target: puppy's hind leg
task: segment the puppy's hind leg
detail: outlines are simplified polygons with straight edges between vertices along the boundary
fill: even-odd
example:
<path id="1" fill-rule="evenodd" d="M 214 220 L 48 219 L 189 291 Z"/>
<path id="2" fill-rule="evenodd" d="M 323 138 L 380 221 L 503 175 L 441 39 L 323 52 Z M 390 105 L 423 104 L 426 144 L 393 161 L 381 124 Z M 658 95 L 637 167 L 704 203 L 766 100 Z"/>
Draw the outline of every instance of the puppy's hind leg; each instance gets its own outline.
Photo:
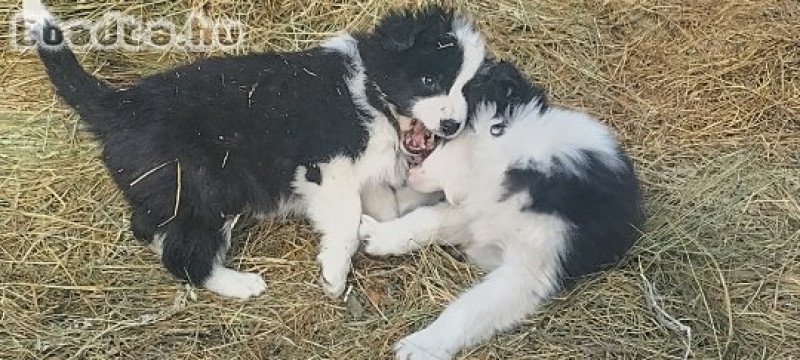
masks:
<path id="1" fill-rule="evenodd" d="M 499 331 L 505 330 L 523 320 L 525 316 L 536 310 L 558 288 L 552 277 L 548 275 L 553 273 L 554 269 L 544 269 L 532 263 L 518 252 L 506 251 L 506 259 L 502 265 L 487 275 L 483 281 L 467 291 L 445 309 L 443 313 L 429 326 L 403 339 L 396 344 L 395 349 L 397 359 L 449 359 L 464 347 L 471 346 L 490 337 Z"/>
<path id="2" fill-rule="evenodd" d="M 186 219 L 176 218 L 166 226 L 163 239 L 162 261 L 167 269 L 177 277 L 188 280 L 192 284 L 205 287 L 209 290 L 222 296 L 245 299 L 261 294 L 266 288 L 266 284 L 260 274 L 240 272 L 224 267 L 224 261 L 226 253 L 230 245 L 230 233 L 234 220 L 223 221 L 223 219 L 212 221 L 206 219 L 192 218 Z"/>

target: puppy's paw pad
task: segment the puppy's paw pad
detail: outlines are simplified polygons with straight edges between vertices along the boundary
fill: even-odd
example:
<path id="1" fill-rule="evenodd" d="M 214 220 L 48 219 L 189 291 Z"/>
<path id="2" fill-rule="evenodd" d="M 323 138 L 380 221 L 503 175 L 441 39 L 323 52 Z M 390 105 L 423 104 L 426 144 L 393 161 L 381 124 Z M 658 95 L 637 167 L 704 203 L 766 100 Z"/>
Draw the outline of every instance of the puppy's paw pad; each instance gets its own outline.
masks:
<path id="1" fill-rule="evenodd" d="M 212 272 L 212 274 L 206 282 L 205 287 L 209 290 L 222 296 L 243 299 L 247 299 L 259 295 L 265 291 L 267 287 L 266 283 L 260 274 L 252 273 L 240 272 L 225 268 L 215 268 Z"/>

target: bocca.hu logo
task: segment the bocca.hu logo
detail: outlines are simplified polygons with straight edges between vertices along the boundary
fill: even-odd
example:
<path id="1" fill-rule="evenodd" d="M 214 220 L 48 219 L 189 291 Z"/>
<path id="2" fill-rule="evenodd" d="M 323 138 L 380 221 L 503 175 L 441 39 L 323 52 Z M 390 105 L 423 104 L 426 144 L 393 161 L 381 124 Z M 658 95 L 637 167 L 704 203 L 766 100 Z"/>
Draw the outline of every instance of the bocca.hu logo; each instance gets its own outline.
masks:
<path id="1" fill-rule="evenodd" d="M 245 27 L 242 22 L 228 18 L 211 19 L 199 12 L 192 12 L 176 23 L 164 18 L 144 21 L 121 12 L 109 12 L 94 21 L 86 19 L 72 19 L 58 23 L 63 33 L 56 28 L 48 27 L 44 29 L 43 40 L 49 46 L 56 46 L 64 42 L 75 51 L 102 50 L 120 50 L 134 52 L 194 51 L 201 52 L 216 50 L 231 51 L 241 48 L 245 38 Z M 12 48 L 23 50 L 31 48 L 33 44 L 27 36 L 22 15 L 18 12 L 10 19 L 10 39 Z"/>

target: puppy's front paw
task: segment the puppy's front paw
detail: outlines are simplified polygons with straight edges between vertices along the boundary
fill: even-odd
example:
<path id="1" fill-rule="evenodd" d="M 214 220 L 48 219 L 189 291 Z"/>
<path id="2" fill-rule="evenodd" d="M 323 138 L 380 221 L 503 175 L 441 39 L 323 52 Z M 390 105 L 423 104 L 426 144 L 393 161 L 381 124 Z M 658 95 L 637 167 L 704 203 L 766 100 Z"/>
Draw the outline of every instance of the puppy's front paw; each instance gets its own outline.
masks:
<path id="1" fill-rule="evenodd" d="M 347 279 L 350 269 L 350 261 L 349 257 L 344 257 L 339 254 L 322 251 L 318 257 L 318 261 L 321 267 L 321 275 L 319 281 L 321 287 L 328 296 L 334 299 L 339 298 L 343 293 L 347 284 Z"/>
<path id="2" fill-rule="evenodd" d="M 412 241 L 410 233 L 394 226 L 394 222 L 388 222 L 382 223 L 367 215 L 363 215 L 359 229 L 359 238 L 361 239 L 365 252 L 371 255 L 378 256 L 384 256 L 405 254 L 410 251 L 409 243 Z"/>
<path id="3" fill-rule="evenodd" d="M 267 286 L 265 281 L 259 274 L 253 273 L 240 272 L 226 268 L 220 267 L 214 269 L 211 276 L 206 281 L 204 285 L 207 289 L 223 296 L 242 299 L 247 299 L 259 295 L 265 291 Z"/>
<path id="4" fill-rule="evenodd" d="M 342 280 L 338 279 L 334 280 L 328 280 L 323 274 L 319 280 L 320 285 L 325 293 L 332 299 L 337 299 L 343 294 L 346 287 L 346 279 Z"/>
<path id="5" fill-rule="evenodd" d="M 397 360 L 448 360 L 453 357 L 453 353 L 441 347 L 433 337 L 422 333 L 424 330 L 415 333 L 401 340 L 395 345 L 394 349 Z"/>

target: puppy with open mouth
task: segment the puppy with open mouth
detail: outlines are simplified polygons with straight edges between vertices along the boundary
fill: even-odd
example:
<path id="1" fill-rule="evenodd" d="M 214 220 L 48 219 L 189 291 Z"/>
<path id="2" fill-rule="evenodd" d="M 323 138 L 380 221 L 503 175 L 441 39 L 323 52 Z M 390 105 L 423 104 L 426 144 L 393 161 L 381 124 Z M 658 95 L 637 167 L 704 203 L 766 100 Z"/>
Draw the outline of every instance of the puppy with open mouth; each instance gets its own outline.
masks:
<path id="1" fill-rule="evenodd" d="M 399 341 L 395 347 L 397 359 L 449 359 L 458 352 L 516 324 L 538 309 L 558 291 L 583 276 L 616 263 L 634 243 L 642 220 L 638 182 L 631 162 L 619 146 L 610 130 L 585 113 L 547 105 L 542 91 L 527 80 L 511 64 L 502 62 L 490 66 L 487 74 L 476 77 L 466 91 L 480 103 L 470 115 L 470 126 L 460 137 L 440 143 L 420 164 L 410 169 L 408 183 L 412 189 L 425 193 L 443 191 L 447 202 L 418 208 L 394 220 L 379 222 L 368 216 L 363 216 L 360 232 L 367 253 L 380 256 L 405 254 L 434 242 L 460 247 L 468 257 L 487 273 L 484 279 L 456 299 L 429 326 Z"/>
<path id="2" fill-rule="evenodd" d="M 436 5 L 418 10 L 395 10 L 380 20 L 371 32 L 338 35 L 317 46 L 298 52 L 274 52 L 206 59 L 148 76 L 125 88 L 110 85 L 84 70 L 69 47 L 56 19 L 39 0 L 23 0 L 23 18 L 57 94 L 80 115 L 81 120 L 102 146 L 102 160 L 131 208 L 132 235 L 155 248 L 164 266 L 175 276 L 227 297 L 247 298 L 261 294 L 267 287 L 260 274 L 236 271 L 225 266 L 224 259 L 230 246 L 232 229 L 241 214 L 269 215 L 294 213 L 306 216 L 321 235 L 319 254 L 322 288 L 331 296 L 339 296 L 345 288 L 353 254 L 358 249 L 358 229 L 361 213 L 391 216 L 394 211 L 392 187 L 405 182 L 408 153 L 412 158 L 428 153 L 436 137 L 453 138 L 465 127 L 468 108 L 463 89 L 484 61 L 484 39 L 468 19 Z"/>
<path id="3" fill-rule="evenodd" d="M 403 122 L 408 124 L 400 128 L 403 129 L 402 143 L 405 151 L 409 157 L 410 165 L 415 166 L 421 164 L 424 159 L 433 151 L 440 138 L 425 127 L 423 123 L 415 119 L 405 119 Z"/>

